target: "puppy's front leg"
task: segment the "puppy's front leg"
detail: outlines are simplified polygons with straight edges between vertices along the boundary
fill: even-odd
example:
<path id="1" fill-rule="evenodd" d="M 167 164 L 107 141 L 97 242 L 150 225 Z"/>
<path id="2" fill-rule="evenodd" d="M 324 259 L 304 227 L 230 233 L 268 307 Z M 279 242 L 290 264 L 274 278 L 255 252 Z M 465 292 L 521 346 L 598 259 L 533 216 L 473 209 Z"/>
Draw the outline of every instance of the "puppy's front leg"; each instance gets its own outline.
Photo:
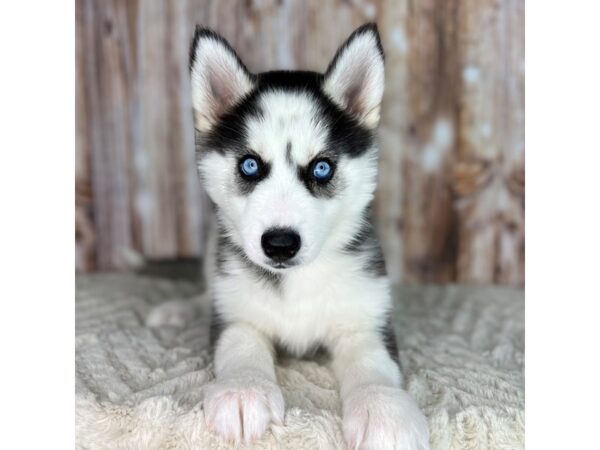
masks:
<path id="1" fill-rule="evenodd" d="M 401 374 L 397 365 L 390 357 L 378 332 L 372 333 L 355 333 L 342 335 L 332 347 L 333 369 L 340 383 L 340 390 L 343 406 L 343 430 L 349 449 L 408 450 L 429 450 L 429 435 L 427 422 L 414 400 L 401 387 Z"/>
<path id="2" fill-rule="evenodd" d="M 282 425 L 284 416 L 284 400 L 280 389 L 276 382 L 274 366 L 273 348 L 267 338 L 250 326 L 243 324 L 231 324 L 224 330 L 218 340 L 215 352 L 215 364 L 216 381 L 204 389 L 204 409 L 207 425 L 226 439 L 237 442 L 243 441 L 250 442 L 262 436 L 271 422 Z"/>

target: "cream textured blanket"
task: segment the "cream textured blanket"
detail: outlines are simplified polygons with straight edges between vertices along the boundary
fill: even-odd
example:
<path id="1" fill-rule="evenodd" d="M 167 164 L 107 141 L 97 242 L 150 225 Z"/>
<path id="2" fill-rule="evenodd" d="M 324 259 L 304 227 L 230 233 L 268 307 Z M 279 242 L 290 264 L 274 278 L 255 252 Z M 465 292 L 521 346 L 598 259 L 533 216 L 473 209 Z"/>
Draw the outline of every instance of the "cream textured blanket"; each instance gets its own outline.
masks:
<path id="1" fill-rule="evenodd" d="M 188 300 L 198 295 L 199 287 L 193 283 L 134 275 L 107 275 L 77 276 L 76 323 L 76 441 L 79 449 L 226 449 L 228 445 L 209 433 L 205 426 L 201 407 L 202 386 L 211 381 L 211 363 L 207 349 L 209 319 L 203 307 L 196 308 L 196 318 L 187 323 L 150 327 L 145 325 L 158 304 L 170 300 Z M 397 288 L 394 320 L 406 386 L 422 408 L 430 423 L 432 449 L 524 449 L 524 306 L 522 290 L 493 287 L 404 287 Z M 285 426 L 275 426 L 252 449 L 345 449 L 341 432 L 340 403 L 332 373 L 319 361 L 285 359 L 279 362 L 277 374 L 286 402 Z"/>

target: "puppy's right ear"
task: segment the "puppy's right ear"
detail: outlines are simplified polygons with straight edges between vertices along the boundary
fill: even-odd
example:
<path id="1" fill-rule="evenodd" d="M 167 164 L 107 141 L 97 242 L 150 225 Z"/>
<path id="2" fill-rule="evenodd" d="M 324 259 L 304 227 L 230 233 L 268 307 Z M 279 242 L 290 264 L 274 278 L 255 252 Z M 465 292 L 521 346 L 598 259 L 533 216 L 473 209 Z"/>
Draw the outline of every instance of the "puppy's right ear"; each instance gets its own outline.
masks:
<path id="1" fill-rule="evenodd" d="M 197 26 L 190 51 L 190 66 L 192 99 L 196 128 L 203 132 L 207 132 L 216 124 L 220 117 L 228 112 L 246 95 L 254 88 L 254 78 L 248 71 L 235 52 L 226 40 L 211 30 Z"/>

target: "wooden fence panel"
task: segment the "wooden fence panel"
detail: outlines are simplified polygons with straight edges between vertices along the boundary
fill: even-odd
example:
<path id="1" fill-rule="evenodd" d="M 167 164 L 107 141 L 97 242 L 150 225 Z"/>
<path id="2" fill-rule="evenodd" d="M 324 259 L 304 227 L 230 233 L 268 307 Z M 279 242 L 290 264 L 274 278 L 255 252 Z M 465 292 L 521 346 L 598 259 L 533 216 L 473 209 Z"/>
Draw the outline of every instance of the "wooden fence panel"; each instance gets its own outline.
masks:
<path id="1" fill-rule="evenodd" d="M 77 160 L 76 175 L 77 265 L 80 270 L 124 269 L 136 255 L 151 258 L 201 257 L 208 204 L 198 185 L 193 162 L 193 130 L 187 68 L 187 49 L 196 22 L 212 27 L 229 39 L 253 72 L 279 68 L 323 70 L 341 42 L 361 23 L 377 21 L 386 53 L 386 85 L 380 134 L 380 178 L 375 210 L 391 277 L 413 282 L 469 282 L 523 285 L 524 273 L 524 0 L 433 0 L 325 1 L 309 0 L 215 1 L 187 0 L 175 2 L 77 0 Z"/>

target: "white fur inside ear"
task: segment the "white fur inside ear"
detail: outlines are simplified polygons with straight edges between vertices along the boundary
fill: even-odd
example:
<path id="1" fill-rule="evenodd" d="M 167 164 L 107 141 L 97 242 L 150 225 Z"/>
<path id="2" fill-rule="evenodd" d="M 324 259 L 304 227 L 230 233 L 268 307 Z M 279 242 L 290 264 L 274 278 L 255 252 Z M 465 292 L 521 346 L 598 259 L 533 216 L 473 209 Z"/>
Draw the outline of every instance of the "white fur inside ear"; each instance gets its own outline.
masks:
<path id="1" fill-rule="evenodd" d="M 193 59 L 191 70 L 192 99 L 195 116 L 196 127 L 201 131 L 207 131 L 215 124 L 217 120 L 253 89 L 252 79 L 233 51 L 223 42 L 211 34 L 199 38 L 193 51 Z"/>
<path id="2" fill-rule="evenodd" d="M 326 74 L 323 86 L 324 91 L 341 107 L 357 118 L 368 127 L 375 127 L 379 121 L 380 104 L 382 99 L 384 87 L 384 60 L 380 48 L 377 35 L 374 30 L 366 30 L 355 36 L 350 37 L 349 41 L 341 47 Z"/>

